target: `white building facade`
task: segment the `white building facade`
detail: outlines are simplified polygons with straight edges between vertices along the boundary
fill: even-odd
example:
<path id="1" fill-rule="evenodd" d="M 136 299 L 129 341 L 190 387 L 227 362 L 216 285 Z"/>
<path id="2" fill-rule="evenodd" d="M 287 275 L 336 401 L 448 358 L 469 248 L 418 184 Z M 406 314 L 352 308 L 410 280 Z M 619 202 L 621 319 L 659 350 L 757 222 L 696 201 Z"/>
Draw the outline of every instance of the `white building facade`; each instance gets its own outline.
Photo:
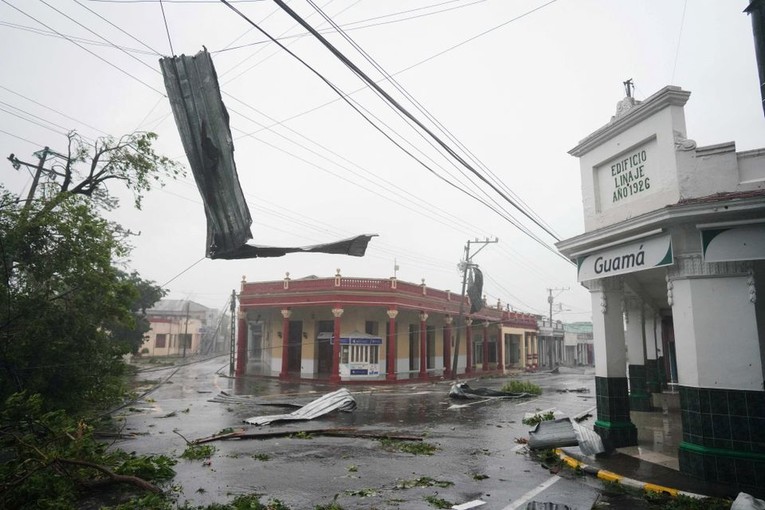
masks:
<path id="1" fill-rule="evenodd" d="M 691 93 L 669 85 L 640 103 L 630 96 L 618 103 L 617 112 L 608 124 L 588 136 L 569 152 L 580 160 L 585 233 L 557 244 L 559 251 L 577 263 L 579 281 L 590 290 L 593 308 L 593 338 L 598 416 L 595 428 L 610 447 L 637 445 L 637 432 L 629 412 L 651 410 L 651 394 L 669 388 L 679 391 L 684 436 L 678 453 L 681 471 L 703 479 L 730 484 L 760 494 L 765 481 L 765 149 L 737 152 L 733 142 L 699 148 L 687 135 L 683 108 Z"/>

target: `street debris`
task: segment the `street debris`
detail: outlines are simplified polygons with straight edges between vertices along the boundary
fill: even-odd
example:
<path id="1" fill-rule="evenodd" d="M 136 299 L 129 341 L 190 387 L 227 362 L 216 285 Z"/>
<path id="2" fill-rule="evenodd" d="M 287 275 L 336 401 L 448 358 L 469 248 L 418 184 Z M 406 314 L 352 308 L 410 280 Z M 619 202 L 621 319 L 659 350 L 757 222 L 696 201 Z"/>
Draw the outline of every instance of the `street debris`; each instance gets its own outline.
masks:
<path id="1" fill-rule="evenodd" d="M 584 387 L 580 387 L 578 388 L 567 388 L 557 389 L 556 391 L 559 393 L 588 393 L 590 392 L 589 388 Z"/>
<path id="2" fill-rule="evenodd" d="M 350 412 L 356 409 L 356 402 L 354 398 L 346 388 L 342 388 L 327 394 L 319 398 L 291 413 L 287 414 L 264 416 L 258 416 L 247 419 L 243 422 L 258 426 L 267 425 L 275 422 L 284 421 L 292 421 L 311 420 L 337 410 L 337 411 Z"/>
<path id="3" fill-rule="evenodd" d="M 740 492 L 732 504 L 731 510 L 765 510 L 765 501 L 756 498 L 744 492 Z"/>
<path id="4" fill-rule="evenodd" d="M 528 446 L 530 450 L 557 448 L 569 446 L 578 446 L 584 455 L 594 455 L 606 451 L 599 435 L 593 431 L 572 422 L 568 417 L 539 422 L 529 433 Z"/>
<path id="5" fill-rule="evenodd" d="M 388 431 L 363 431 L 356 428 L 321 428 L 319 429 L 289 430 L 284 430 L 264 432 L 249 432 L 245 429 L 230 430 L 211 436 L 197 439 L 191 442 L 193 444 L 202 444 L 220 440 L 243 439 L 268 439 L 282 437 L 290 437 L 298 434 L 311 436 L 316 435 L 338 437 L 347 437 L 391 440 L 402 441 L 423 441 L 423 437 L 407 434 L 392 433 Z"/>
<path id="6" fill-rule="evenodd" d="M 526 510 L 572 510 L 569 506 L 561 503 L 545 502 L 531 501 L 526 505 Z"/>
<path id="7" fill-rule="evenodd" d="M 586 414 L 579 416 L 578 416 L 574 418 L 575 422 L 580 423 L 592 417 L 593 415 L 590 413 L 586 413 Z"/>
<path id="8" fill-rule="evenodd" d="M 529 433 L 528 447 L 532 450 L 554 448 L 566 446 L 577 446 L 578 442 L 570 419 L 566 417 L 552 420 L 540 421 Z"/>
<path id="9" fill-rule="evenodd" d="M 449 397 L 457 399 L 515 399 L 532 397 L 533 395 L 529 393 L 514 393 L 495 390 L 484 388 L 472 388 L 466 383 L 453 383 L 449 391 Z"/>
<path id="10" fill-rule="evenodd" d="M 457 505 L 451 506 L 452 510 L 467 510 L 481 506 L 487 503 L 481 500 L 473 500 L 468 502 Z"/>

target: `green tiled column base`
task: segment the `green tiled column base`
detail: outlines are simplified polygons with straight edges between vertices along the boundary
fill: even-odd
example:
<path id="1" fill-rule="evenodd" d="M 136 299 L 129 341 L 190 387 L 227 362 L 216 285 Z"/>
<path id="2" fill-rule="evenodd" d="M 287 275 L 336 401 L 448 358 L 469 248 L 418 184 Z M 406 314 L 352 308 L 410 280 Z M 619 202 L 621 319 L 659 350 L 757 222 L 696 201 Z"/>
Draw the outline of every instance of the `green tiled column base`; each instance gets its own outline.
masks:
<path id="1" fill-rule="evenodd" d="M 658 361 L 654 359 L 648 359 L 645 364 L 646 376 L 646 385 L 649 393 L 657 393 L 661 392 L 662 382 L 662 378 Z"/>
<path id="2" fill-rule="evenodd" d="M 628 366 L 630 394 L 629 400 L 630 404 L 630 409 L 636 411 L 650 411 L 652 407 L 650 395 L 647 390 L 647 367 L 644 365 L 632 365 Z"/>
<path id="3" fill-rule="evenodd" d="M 759 498 L 765 497 L 765 454 L 706 447 L 682 441 L 679 446 L 679 461 L 680 471 L 706 481 L 720 483 L 731 486 L 731 492 L 733 496 L 738 492 L 745 492 Z"/>
<path id="4" fill-rule="evenodd" d="M 607 451 L 626 446 L 633 446 L 637 445 L 637 429 L 632 422 L 608 422 L 597 420 L 594 425 L 595 432 L 599 434 Z"/>
<path id="5" fill-rule="evenodd" d="M 620 447 L 637 445 L 637 429 L 630 419 L 630 399 L 628 393 L 627 377 L 595 377 L 597 412 L 598 418 L 594 428 L 603 440 L 605 447 L 609 450 Z"/>
<path id="6" fill-rule="evenodd" d="M 709 481 L 724 483 L 761 498 L 765 496 L 765 391 L 737 390 L 679 386 L 683 438 L 679 452 L 680 470 L 685 473 Z"/>

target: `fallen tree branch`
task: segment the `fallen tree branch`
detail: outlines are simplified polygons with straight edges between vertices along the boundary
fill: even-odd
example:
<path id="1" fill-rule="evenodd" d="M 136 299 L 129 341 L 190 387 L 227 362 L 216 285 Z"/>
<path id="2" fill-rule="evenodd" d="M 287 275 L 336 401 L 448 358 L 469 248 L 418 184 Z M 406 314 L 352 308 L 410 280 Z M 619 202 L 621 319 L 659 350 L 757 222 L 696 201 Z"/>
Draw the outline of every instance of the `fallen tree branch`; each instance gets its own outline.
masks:
<path id="1" fill-rule="evenodd" d="M 284 430 L 269 432 L 248 432 L 243 429 L 193 440 L 189 444 L 203 444 L 219 440 L 238 439 L 266 439 L 282 437 L 288 437 L 299 433 L 304 434 L 318 435 L 336 437 L 347 437 L 377 439 L 386 439 L 406 441 L 423 441 L 422 436 L 407 435 L 382 431 L 360 431 L 355 428 L 333 428 L 329 429 Z"/>
<path id="2" fill-rule="evenodd" d="M 100 481 L 89 482 L 89 485 L 100 485 L 106 483 L 124 483 L 132 485 L 141 489 L 157 493 L 162 493 L 163 491 L 155 485 L 138 477 L 129 475 L 122 475 L 115 473 L 103 465 L 81 460 L 73 459 L 58 458 L 53 461 L 56 463 L 92 468 L 106 475 L 107 479 Z"/>

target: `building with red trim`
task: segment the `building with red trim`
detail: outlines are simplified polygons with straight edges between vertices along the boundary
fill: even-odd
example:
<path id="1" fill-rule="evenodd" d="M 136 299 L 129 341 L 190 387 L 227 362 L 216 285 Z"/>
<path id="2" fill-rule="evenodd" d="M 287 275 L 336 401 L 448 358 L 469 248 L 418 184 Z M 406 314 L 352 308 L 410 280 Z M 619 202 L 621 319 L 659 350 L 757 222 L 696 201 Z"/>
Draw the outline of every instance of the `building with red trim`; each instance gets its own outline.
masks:
<path id="1" fill-rule="evenodd" d="M 289 279 L 289 272 L 282 281 L 242 282 L 239 297 L 236 360 L 236 375 L 255 374 L 304 379 L 326 379 L 332 382 L 369 381 L 394 381 L 451 376 L 456 351 L 457 374 L 465 374 L 534 368 L 537 345 L 537 321 L 535 316 L 503 309 L 501 304 L 470 314 L 469 300 L 451 292 L 430 288 L 423 281 L 420 285 L 391 278 L 385 279 L 343 277 L 339 272 L 332 278 Z M 459 326 L 461 309 L 464 317 L 464 326 Z"/>

